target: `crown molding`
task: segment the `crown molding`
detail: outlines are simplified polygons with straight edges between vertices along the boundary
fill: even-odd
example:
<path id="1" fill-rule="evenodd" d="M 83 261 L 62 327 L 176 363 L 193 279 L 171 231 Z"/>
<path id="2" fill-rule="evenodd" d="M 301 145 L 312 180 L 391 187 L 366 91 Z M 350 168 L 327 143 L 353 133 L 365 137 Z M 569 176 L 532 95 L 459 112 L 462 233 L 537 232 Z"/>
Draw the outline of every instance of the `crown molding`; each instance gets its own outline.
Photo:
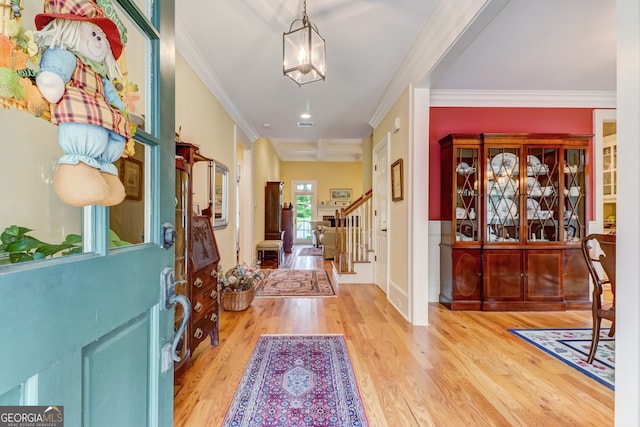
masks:
<path id="1" fill-rule="evenodd" d="M 184 17 L 180 11 L 176 11 L 176 28 L 175 32 L 176 40 L 176 48 L 190 66 L 196 75 L 200 78 L 211 93 L 227 112 L 243 134 L 252 142 L 261 137 L 244 118 L 236 106 L 229 97 L 220 83 L 221 80 L 213 64 L 207 62 L 196 38 L 194 38 Z"/>
<path id="2" fill-rule="evenodd" d="M 439 0 L 419 32 L 414 42 L 409 49 L 403 61 L 382 95 L 375 112 L 369 122 L 370 127 L 376 128 L 403 92 L 411 85 L 415 87 L 428 87 L 432 74 L 444 69 L 464 50 L 510 0 L 458 0 L 454 2 L 449 0 Z"/>
<path id="3" fill-rule="evenodd" d="M 435 107 L 526 107 L 549 108 L 616 108 L 616 91 L 610 91 L 500 91 L 478 90 L 443 90 L 431 89 L 430 106 Z"/>

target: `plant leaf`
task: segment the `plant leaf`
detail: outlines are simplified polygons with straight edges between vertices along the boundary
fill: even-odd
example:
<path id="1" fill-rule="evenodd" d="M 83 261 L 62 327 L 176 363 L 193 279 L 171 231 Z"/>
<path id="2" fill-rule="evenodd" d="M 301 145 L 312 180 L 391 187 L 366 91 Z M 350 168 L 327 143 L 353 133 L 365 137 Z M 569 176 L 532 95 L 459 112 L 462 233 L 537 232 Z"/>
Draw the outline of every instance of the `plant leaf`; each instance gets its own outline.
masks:
<path id="1" fill-rule="evenodd" d="M 6 250 L 9 252 L 23 252 L 32 250 L 37 249 L 46 244 L 30 236 L 22 236 L 22 237 L 13 242 L 8 244 Z"/>

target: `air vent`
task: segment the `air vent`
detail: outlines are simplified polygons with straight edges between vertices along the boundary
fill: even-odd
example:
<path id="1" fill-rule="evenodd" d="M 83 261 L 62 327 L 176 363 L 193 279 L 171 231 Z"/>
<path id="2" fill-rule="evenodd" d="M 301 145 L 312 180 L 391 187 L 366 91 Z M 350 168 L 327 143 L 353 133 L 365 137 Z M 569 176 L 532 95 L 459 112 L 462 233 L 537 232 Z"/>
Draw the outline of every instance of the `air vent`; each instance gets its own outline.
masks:
<path id="1" fill-rule="evenodd" d="M 297 125 L 302 128 L 307 128 L 315 126 L 315 123 L 313 122 L 298 122 Z"/>

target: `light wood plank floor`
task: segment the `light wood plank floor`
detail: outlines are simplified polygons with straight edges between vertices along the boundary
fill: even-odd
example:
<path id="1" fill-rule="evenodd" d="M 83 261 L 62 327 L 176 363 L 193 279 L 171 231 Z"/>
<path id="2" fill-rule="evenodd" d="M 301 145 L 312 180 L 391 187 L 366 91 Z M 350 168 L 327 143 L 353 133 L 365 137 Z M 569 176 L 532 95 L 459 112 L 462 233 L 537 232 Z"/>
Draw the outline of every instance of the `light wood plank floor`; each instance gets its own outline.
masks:
<path id="1" fill-rule="evenodd" d="M 337 298 L 256 298 L 245 312 L 223 312 L 220 319 L 220 345 L 214 348 L 203 343 L 193 354 L 192 363 L 175 398 L 174 426 L 220 426 L 260 334 L 308 334 L 337 333 L 344 334 L 369 421 L 372 426 L 613 426 L 614 392 L 508 332 L 508 328 L 590 327 L 590 312 L 532 312 L 526 313 L 452 312 L 435 303 L 429 306 L 429 326 L 413 327 L 399 314 L 375 285 L 340 285 L 337 290 Z M 331 263 L 320 258 L 288 256 L 285 266 L 291 268 L 331 268 Z"/>

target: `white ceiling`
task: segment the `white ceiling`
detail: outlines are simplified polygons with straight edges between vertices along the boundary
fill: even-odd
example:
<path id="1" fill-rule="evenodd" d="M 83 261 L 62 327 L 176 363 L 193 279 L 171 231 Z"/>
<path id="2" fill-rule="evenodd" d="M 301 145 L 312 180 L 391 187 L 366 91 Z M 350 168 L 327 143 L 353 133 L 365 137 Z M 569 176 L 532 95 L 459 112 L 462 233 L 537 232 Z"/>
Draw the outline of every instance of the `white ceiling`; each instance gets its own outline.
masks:
<path id="1" fill-rule="evenodd" d="M 367 137 L 407 85 L 430 88 L 443 93 L 501 91 L 517 92 L 540 91 L 586 96 L 615 93 L 616 56 L 615 33 L 615 0 L 307 0 L 307 14 L 326 41 L 327 79 L 300 87 L 282 74 L 282 35 L 302 14 L 303 0 L 243 0 L 199 2 L 176 0 L 177 20 L 176 33 L 178 50 L 228 111 L 249 142 L 261 137 L 269 137 L 282 160 L 331 161 L 359 161 L 362 153 L 361 139 Z M 297 121 L 314 121 L 314 128 L 298 128 Z M 311 119 L 303 120 L 298 116 L 309 111 Z"/>

